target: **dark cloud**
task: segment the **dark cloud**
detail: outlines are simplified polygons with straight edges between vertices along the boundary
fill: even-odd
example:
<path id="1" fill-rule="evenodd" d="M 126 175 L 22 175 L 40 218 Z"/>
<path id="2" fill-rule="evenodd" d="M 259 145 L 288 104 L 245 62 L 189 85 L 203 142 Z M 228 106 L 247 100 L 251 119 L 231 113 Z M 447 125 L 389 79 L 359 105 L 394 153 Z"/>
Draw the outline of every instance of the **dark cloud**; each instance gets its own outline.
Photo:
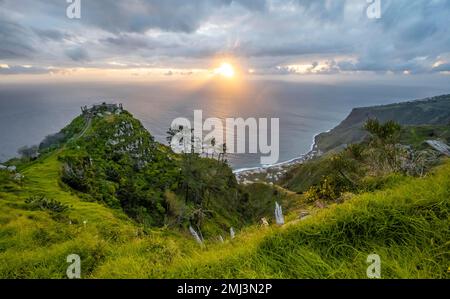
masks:
<path id="1" fill-rule="evenodd" d="M 266 0 L 229 0 L 227 4 L 231 5 L 234 3 L 235 3 L 244 7 L 250 10 L 250 11 L 254 11 L 261 12 L 266 11 L 268 7 L 267 2 Z"/>
<path id="2" fill-rule="evenodd" d="M 88 52 L 83 48 L 79 47 L 73 47 L 75 48 L 70 48 L 65 51 L 65 54 L 72 60 L 76 62 L 83 62 L 88 61 L 90 60 Z"/>
<path id="3" fill-rule="evenodd" d="M 9 66 L 7 67 L 0 67 L 0 74 L 6 75 L 27 74 L 44 74 L 52 72 L 49 69 L 40 67 L 26 66 Z"/>
<path id="4" fill-rule="evenodd" d="M 146 51 L 159 48 L 167 48 L 171 46 L 162 41 L 157 40 L 140 35 L 132 34 L 134 35 L 126 34 L 121 34 L 113 37 L 109 37 L 105 39 L 101 39 L 100 42 L 111 49 L 117 51 L 115 52 L 123 53 L 131 51 Z M 172 45 L 173 48 L 175 45 Z"/>
<path id="5" fill-rule="evenodd" d="M 332 21 L 341 20 L 343 15 L 346 4 L 346 1 L 338 0 L 333 1 L 325 0 L 296 0 L 296 4 L 304 10 L 305 15 L 313 16 L 323 21 L 328 20 Z"/>
<path id="6" fill-rule="evenodd" d="M 281 44 L 252 44 L 246 45 L 242 48 L 237 50 L 236 52 L 245 56 L 290 56 L 314 54 L 341 53 L 345 53 L 345 50 L 349 50 L 350 46 L 345 45 L 344 43 L 340 44 L 339 42 L 332 41 L 333 45 L 328 41 L 320 41 L 311 39 L 307 41 L 303 40 L 280 43 Z"/>
<path id="7" fill-rule="evenodd" d="M 30 35 L 28 30 L 22 26 L 9 20 L 5 18 L 0 13 L 0 59 L 6 59 L 25 58 L 30 57 L 34 53 L 34 49 L 30 42 Z"/>
<path id="8" fill-rule="evenodd" d="M 165 31 L 189 33 L 193 32 L 216 11 L 224 7 L 230 6 L 235 4 L 252 11 L 263 11 L 266 6 L 266 0 L 197 0 L 193 1 L 179 0 L 133 0 L 127 1 L 105 0 L 97 0 L 83 3 L 82 12 L 83 21 L 87 22 L 104 30 L 116 33 L 130 32 L 141 33 L 151 29 L 160 29 Z"/>
<path id="9" fill-rule="evenodd" d="M 213 56 L 230 55 L 247 62 L 251 67 L 269 73 L 290 74 L 294 71 L 286 66 L 297 64 L 312 65 L 311 72 L 329 73 L 362 71 L 375 72 L 404 72 L 417 73 L 438 72 L 450 62 L 450 5 L 449 0 L 382 0 L 382 19 L 372 20 L 366 16 L 367 0 L 203 0 L 131 0 L 127 1 L 105 0 L 82 1 L 82 20 L 69 20 L 64 13 L 68 4 L 62 0 L 0 0 L 0 58 L 2 63 L 11 60 L 21 60 L 25 65 L 28 60 L 44 61 L 49 65 L 79 65 L 86 62 L 107 66 L 109 61 L 124 60 L 124 65 L 132 65 L 141 61 L 164 68 L 189 67 L 207 67 Z M 444 62 L 440 66 L 433 68 L 437 60 Z"/>
<path id="10" fill-rule="evenodd" d="M 44 40 L 59 41 L 72 38 L 73 37 L 69 34 L 59 30 L 51 29 L 33 29 L 34 33 Z"/>

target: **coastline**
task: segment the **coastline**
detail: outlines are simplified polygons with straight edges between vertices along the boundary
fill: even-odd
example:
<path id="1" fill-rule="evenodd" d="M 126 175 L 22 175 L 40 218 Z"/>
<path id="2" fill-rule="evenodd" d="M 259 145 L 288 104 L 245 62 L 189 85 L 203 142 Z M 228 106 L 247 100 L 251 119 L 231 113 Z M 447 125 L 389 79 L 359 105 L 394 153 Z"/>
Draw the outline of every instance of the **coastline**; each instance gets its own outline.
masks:
<path id="1" fill-rule="evenodd" d="M 321 132 L 313 135 L 313 142 L 311 146 L 310 151 L 292 159 L 274 164 L 233 170 L 233 171 L 239 183 L 247 184 L 264 181 L 270 184 L 277 182 L 291 167 L 302 164 L 309 160 L 321 155 L 321 151 L 317 149 L 316 139 L 318 135 L 325 133 Z M 325 132 L 331 131 L 329 130 Z"/>

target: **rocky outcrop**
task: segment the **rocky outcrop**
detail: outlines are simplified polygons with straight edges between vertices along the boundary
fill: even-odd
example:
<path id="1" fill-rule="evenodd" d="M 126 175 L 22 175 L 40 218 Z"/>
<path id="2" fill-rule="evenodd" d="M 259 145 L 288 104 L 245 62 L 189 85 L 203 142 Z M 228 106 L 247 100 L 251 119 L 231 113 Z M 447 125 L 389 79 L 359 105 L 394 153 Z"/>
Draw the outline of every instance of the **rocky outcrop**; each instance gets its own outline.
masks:
<path id="1" fill-rule="evenodd" d="M 450 156 L 450 146 L 443 142 L 438 140 L 427 140 L 426 143 L 434 149 L 440 153 L 447 156 Z"/>

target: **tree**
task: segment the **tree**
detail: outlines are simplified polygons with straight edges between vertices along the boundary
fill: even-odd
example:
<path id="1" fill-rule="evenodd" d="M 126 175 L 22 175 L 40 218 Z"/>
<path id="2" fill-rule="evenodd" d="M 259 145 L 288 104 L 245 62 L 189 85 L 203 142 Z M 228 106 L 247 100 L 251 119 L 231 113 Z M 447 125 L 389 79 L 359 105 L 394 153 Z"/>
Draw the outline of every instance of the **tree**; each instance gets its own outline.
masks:
<path id="1" fill-rule="evenodd" d="M 214 160 L 214 155 L 216 143 L 216 139 L 214 138 L 213 137 L 211 141 L 212 153 L 212 157 Z"/>
<path id="2" fill-rule="evenodd" d="M 222 152 L 219 156 L 219 160 L 220 160 L 220 156 L 222 157 L 221 160 L 222 162 L 226 162 L 225 158 L 227 151 L 227 147 L 226 143 L 223 143 L 222 148 Z"/>

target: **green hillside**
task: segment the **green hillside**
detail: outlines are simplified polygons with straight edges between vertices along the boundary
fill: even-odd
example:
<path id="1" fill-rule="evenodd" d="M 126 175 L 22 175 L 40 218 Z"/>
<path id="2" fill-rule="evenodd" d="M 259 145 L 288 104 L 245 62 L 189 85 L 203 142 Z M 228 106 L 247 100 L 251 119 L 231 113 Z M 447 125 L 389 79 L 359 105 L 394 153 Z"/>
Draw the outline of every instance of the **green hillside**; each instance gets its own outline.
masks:
<path id="1" fill-rule="evenodd" d="M 41 144 L 39 157 L 31 155 L 10 161 L 7 165 L 18 169 L 0 169 L 0 278 L 66 278 L 67 255 L 78 254 L 82 259 L 82 278 L 366 278 L 366 257 L 374 252 L 382 258 L 382 277 L 387 278 L 445 278 L 450 264 L 450 161 L 443 159 L 434 160 L 423 173 L 417 175 L 392 169 L 390 163 L 379 169 L 380 151 L 390 149 L 388 142 L 381 147 L 373 140 L 342 152 L 339 159 L 326 158 L 308 163 L 296 172 L 284 187 L 265 184 L 239 185 L 227 164 L 222 160 L 208 159 L 192 154 L 176 155 L 167 147 L 154 141 L 152 136 L 127 111 L 106 105 L 87 111 L 56 135 L 50 136 Z M 430 127 L 409 127 L 402 139 L 420 145 L 424 135 L 430 134 Z M 283 208 L 286 224 L 282 227 L 275 224 L 273 213 L 276 200 Z M 198 232 L 204 243 L 198 244 L 189 231 L 190 225 Z M 443 137 L 447 131 L 444 127 L 432 129 L 433 133 Z M 299 179 L 305 174 L 311 178 L 306 184 Z M 261 217 L 266 218 L 269 225 L 261 225 Z M 234 239 L 230 236 L 230 227 L 237 233 Z M 308 189 L 318 184 L 317 194 Z M 330 180 L 322 184 L 323 175 L 328 175 Z M 373 171 L 383 171 L 376 176 Z"/>
<path id="2" fill-rule="evenodd" d="M 316 137 L 315 142 L 318 150 L 325 153 L 339 148 L 343 145 L 357 143 L 363 141 L 368 134 L 362 129 L 365 121 L 370 118 L 375 118 L 383 122 L 391 120 L 395 121 L 404 126 L 422 126 L 426 125 L 437 126 L 448 126 L 450 123 L 450 95 L 444 95 L 427 99 L 380 106 L 360 108 L 355 108 L 345 120 L 335 128 L 329 132 L 320 134 Z M 449 138 L 448 131 L 445 137 Z"/>
<path id="3" fill-rule="evenodd" d="M 383 277 L 408 278 L 447 278 L 450 256 L 450 165 L 448 161 L 425 178 L 406 179 L 391 189 L 355 196 L 342 205 L 334 205 L 325 210 L 317 209 L 310 210 L 313 216 L 306 220 L 300 221 L 292 219 L 284 228 L 274 226 L 267 228 L 252 226 L 237 232 L 235 241 L 225 235 L 225 244 L 212 239 L 206 241 L 206 247 L 200 248 L 189 234 L 165 228 L 145 228 L 131 220 L 123 213 L 94 202 L 85 202 L 69 191 L 62 188 L 58 182 L 59 162 L 53 155 L 23 170 L 27 178 L 25 183 L 19 185 L 3 175 L 0 196 L 0 278 L 65 278 L 66 256 L 73 253 L 81 255 L 83 277 L 132 278 L 159 277 L 221 277 L 332 278 L 365 278 L 366 260 L 367 254 L 376 253 L 382 257 Z M 38 192 L 50 193 L 62 203 L 70 205 L 70 209 L 64 213 L 32 208 L 25 203 L 26 196 Z"/>
<path id="4" fill-rule="evenodd" d="M 450 165 L 448 160 L 445 165 L 439 168 L 431 175 L 423 179 L 408 179 L 396 187 L 373 193 L 367 193 L 356 196 L 341 205 L 334 205 L 325 210 L 316 211 L 313 217 L 302 221 L 294 221 L 282 228 L 262 229 L 252 231 L 239 237 L 246 246 L 241 246 L 239 241 L 230 243 L 225 247 L 218 246 L 205 252 L 198 253 L 198 257 L 185 259 L 181 265 L 170 271 L 171 277 L 237 278 L 366 278 L 367 256 L 372 253 L 380 255 L 382 263 L 382 278 L 449 278 L 450 254 Z"/>
<path id="5" fill-rule="evenodd" d="M 290 190 L 300 193 L 306 192 L 310 187 L 319 183 L 326 176 L 334 172 L 332 160 L 338 152 L 345 155 L 346 151 L 342 146 L 337 152 L 331 151 L 306 163 L 291 167 L 279 182 L 279 184 Z M 431 139 L 441 140 L 446 143 L 450 143 L 450 125 L 409 125 L 402 127 L 397 138 L 398 143 L 406 147 L 410 148 L 415 155 L 422 154 L 430 154 L 430 147 L 425 141 Z M 365 136 L 364 141 L 355 144 L 360 145 L 360 149 L 366 157 L 362 157 L 356 162 L 364 164 L 375 162 L 366 160 L 371 160 L 370 153 L 372 148 L 368 146 L 369 138 L 368 134 L 361 126 L 361 131 L 363 131 Z M 381 184 L 388 183 L 390 179 L 388 173 L 377 173 L 374 175 Z M 358 167 L 368 168 L 368 165 Z M 420 161 L 413 161 L 417 163 Z"/>

